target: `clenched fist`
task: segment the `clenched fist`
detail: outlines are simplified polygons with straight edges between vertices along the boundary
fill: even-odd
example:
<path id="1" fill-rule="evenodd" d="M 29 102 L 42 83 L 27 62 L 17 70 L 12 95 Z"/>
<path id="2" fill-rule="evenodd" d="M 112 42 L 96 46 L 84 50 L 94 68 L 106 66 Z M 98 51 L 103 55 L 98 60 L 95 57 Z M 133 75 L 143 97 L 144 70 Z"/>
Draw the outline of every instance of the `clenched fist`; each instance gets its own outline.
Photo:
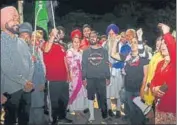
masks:
<path id="1" fill-rule="evenodd" d="M 162 29 L 163 34 L 169 33 L 170 31 L 170 27 L 162 23 L 159 23 L 158 26 L 159 27 Z"/>
<path id="2" fill-rule="evenodd" d="M 50 37 L 56 38 L 58 34 L 58 30 L 55 28 L 51 30 L 53 31 L 50 33 Z"/>

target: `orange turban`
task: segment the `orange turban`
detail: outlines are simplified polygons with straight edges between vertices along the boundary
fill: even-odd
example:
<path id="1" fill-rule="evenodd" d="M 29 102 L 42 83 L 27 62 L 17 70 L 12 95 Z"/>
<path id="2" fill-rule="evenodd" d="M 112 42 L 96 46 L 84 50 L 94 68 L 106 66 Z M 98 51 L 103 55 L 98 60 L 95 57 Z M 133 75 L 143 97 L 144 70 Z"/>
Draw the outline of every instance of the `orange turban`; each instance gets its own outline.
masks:
<path id="1" fill-rule="evenodd" d="M 77 29 L 71 32 L 71 39 L 75 38 L 76 37 L 80 39 L 81 39 L 82 35 L 81 31 L 78 29 Z"/>
<path id="2" fill-rule="evenodd" d="M 5 25 L 8 21 L 12 20 L 16 17 L 20 18 L 19 17 L 19 16 L 18 12 L 15 7 L 11 6 L 7 6 L 9 7 L 2 8 L 1 11 L 1 30 L 4 30 L 5 29 Z"/>

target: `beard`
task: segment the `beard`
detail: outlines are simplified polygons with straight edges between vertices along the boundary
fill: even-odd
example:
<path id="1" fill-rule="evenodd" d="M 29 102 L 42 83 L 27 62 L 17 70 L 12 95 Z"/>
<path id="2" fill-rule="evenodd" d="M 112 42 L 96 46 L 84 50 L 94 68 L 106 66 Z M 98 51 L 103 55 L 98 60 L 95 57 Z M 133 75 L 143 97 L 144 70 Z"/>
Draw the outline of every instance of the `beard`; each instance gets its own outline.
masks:
<path id="1" fill-rule="evenodd" d="M 97 41 L 91 40 L 90 40 L 90 45 L 96 45 L 97 43 Z"/>
<path id="2" fill-rule="evenodd" d="M 18 34 L 19 32 L 19 25 L 12 25 L 14 26 L 10 27 L 7 22 L 5 25 L 5 28 L 9 31 L 14 34 Z"/>
<path id="3" fill-rule="evenodd" d="M 116 43 L 116 37 L 112 37 L 108 36 L 108 42 L 107 40 L 108 48 L 108 52 L 111 56 L 112 49 L 114 44 L 115 41 Z"/>
<path id="4" fill-rule="evenodd" d="M 112 42 L 116 41 L 118 39 L 116 37 L 112 37 L 108 36 L 108 40 Z"/>

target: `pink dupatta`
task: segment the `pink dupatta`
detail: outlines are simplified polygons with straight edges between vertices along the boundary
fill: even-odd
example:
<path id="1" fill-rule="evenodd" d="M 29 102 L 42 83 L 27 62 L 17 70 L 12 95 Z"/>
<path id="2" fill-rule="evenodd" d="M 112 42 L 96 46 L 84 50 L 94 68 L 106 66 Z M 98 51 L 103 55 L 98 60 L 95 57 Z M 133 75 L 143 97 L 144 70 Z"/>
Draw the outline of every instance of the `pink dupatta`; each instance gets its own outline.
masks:
<path id="1" fill-rule="evenodd" d="M 72 104 L 73 102 L 76 98 L 78 94 L 82 87 L 82 79 L 81 66 L 80 61 L 77 61 L 77 65 L 79 68 L 79 73 L 78 82 L 75 89 L 72 94 L 69 100 L 69 104 Z"/>

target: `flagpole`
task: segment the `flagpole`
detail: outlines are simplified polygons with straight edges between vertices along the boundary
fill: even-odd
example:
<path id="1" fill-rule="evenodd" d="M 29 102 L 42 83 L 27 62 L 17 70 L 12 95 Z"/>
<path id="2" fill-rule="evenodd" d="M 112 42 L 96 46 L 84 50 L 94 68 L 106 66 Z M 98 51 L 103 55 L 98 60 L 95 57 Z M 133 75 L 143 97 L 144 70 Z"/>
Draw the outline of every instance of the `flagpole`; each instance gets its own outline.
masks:
<path id="1" fill-rule="evenodd" d="M 35 31 L 34 35 L 34 39 L 33 52 L 33 56 L 35 52 L 35 48 L 36 38 L 36 33 L 37 25 L 37 21 L 39 13 L 40 12 L 42 8 L 42 4 L 39 4 L 39 8 L 35 16 L 35 20 L 34 33 Z M 39 3 L 41 2 L 40 0 Z"/>
<path id="2" fill-rule="evenodd" d="M 55 18 L 53 6 L 52 0 L 50 1 L 51 3 L 51 7 L 53 20 L 54 28 L 56 28 L 55 22 Z"/>
<path id="3" fill-rule="evenodd" d="M 23 0 L 19 0 L 18 3 L 18 8 L 20 19 L 20 23 L 23 23 Z"/>

